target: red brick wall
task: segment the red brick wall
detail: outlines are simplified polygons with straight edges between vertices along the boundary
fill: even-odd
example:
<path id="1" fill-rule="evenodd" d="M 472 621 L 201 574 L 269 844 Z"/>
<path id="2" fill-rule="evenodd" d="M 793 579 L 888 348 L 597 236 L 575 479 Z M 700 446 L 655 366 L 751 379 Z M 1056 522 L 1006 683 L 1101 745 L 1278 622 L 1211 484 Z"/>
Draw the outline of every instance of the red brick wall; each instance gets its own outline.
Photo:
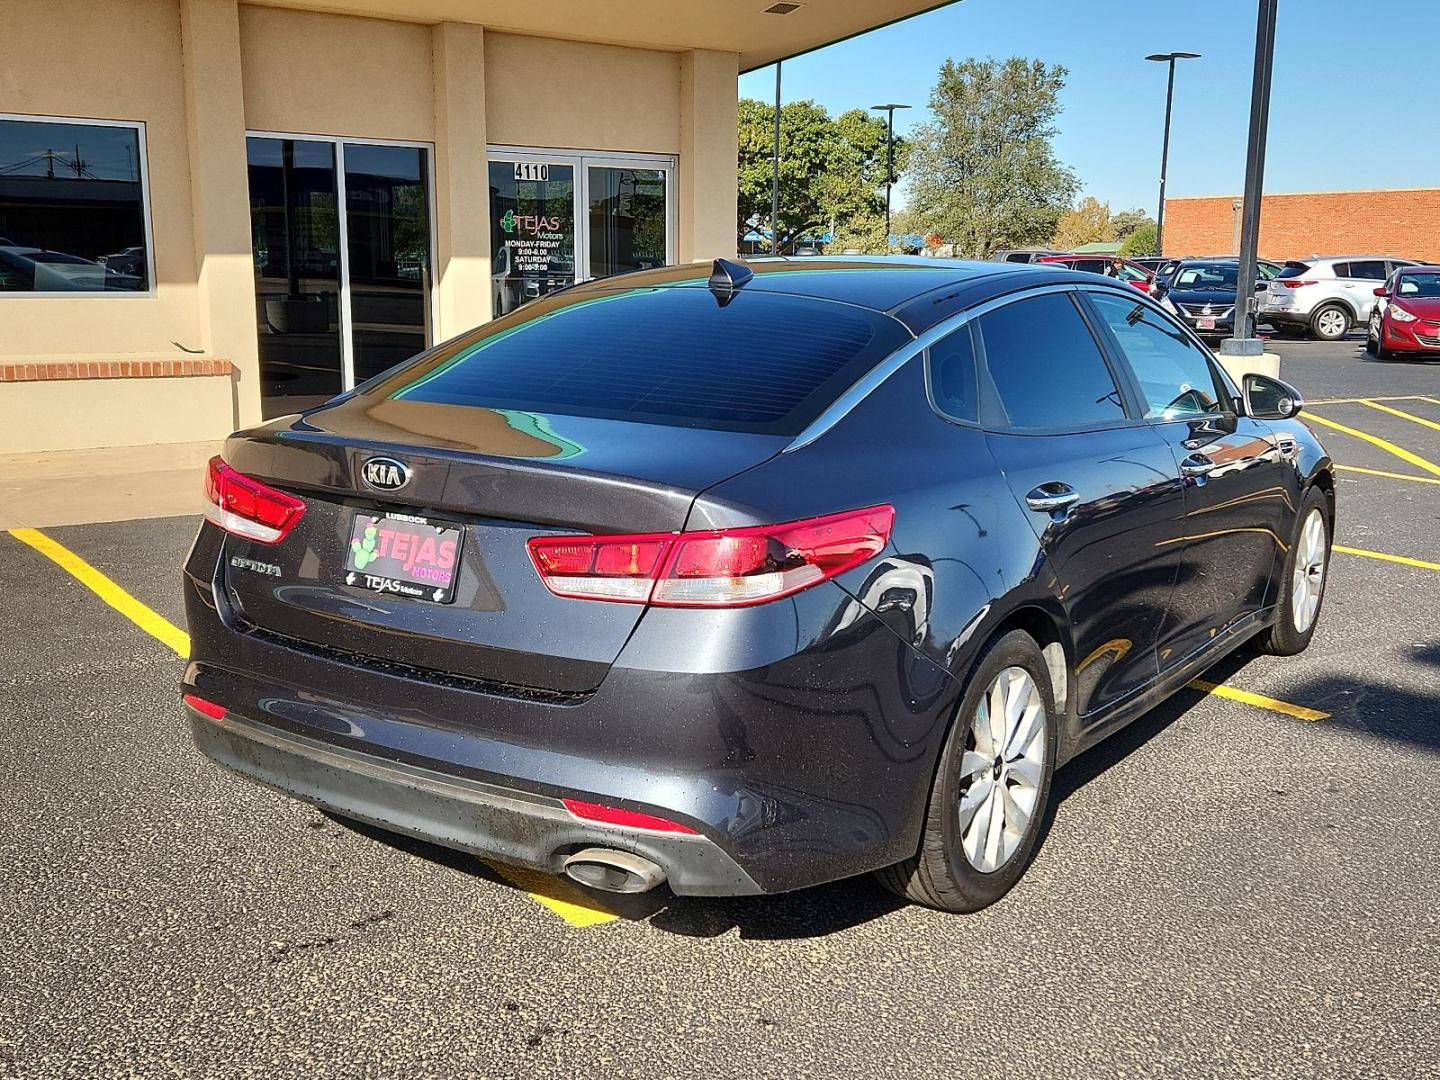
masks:
<path id="1" fill-rule="evenodd" d="M 1302 259 L 1317 254 L 1369 254 L 1392 255 L 1440 263 L 1440 188 L 1424 189 L 1266 195 L 1262 198 L 1259 255 L 1272 260 Z M 1235 252 L 1235 219 L 1232 196 L 1166 199 L 1165 254 L 1186 255 L 1226 254 Z"/>

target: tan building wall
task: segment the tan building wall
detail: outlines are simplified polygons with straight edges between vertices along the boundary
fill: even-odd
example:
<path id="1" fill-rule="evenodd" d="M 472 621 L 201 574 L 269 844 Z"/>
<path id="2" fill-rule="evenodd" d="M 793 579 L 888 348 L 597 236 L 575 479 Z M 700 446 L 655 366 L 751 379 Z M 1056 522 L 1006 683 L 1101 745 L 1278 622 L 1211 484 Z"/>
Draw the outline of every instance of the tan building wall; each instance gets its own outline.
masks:
<path id="1" fill-rule="evenodd" d="M 397 21 L 213 0 L 48 0 L 42 3 L 7 3 L 0 41 L 0 112 L 144 122 L 156 285 L 154 296 L 0 297 L 0 363 L 40 363 L 38 378 L 0 384 L 0 452 L 212 438 L 260 419 L 259 370 L 245 154 L 246 130 L 420 142 L 432 147 L 434 171 L 434 328 L 437 339 L 454 335 L 491 316 L 487 144 L 674 155 L 675 250 L 682 261 L 735 253 L 735 113 L 739 59 L 735 52 L 648 49 L 502 33 L 469 23 Z M 225 360 L 230 374 L 190 378 L 139 378 L 118 374 L 74 380 L 50 362 L 131 360 Z M 84 72 L 84 78 L 35 79 L 35 70 Z"/>
<path id="2" fill-rule="evenodd" d="M 1279 261 L 1331 254 L 1365 254 L 1392 255 L 1440 263 L 1440 188 L 1264 195 L 1261 205 L 1259 256 Z M 1237 250 L 1238 196 L 1215 196 L 1166 199 L 1165 244 L 1166 254 L 1228 254 Z"/>

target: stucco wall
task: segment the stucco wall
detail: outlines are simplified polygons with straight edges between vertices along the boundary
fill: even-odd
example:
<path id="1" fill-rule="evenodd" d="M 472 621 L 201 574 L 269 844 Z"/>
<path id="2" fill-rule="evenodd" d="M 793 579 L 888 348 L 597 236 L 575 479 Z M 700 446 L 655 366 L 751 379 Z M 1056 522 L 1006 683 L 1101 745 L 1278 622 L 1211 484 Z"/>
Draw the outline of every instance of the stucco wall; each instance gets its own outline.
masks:
<path id="1" fill-rule="evenodd" d="M 156 277 L 154 297 L 102 295 L 54 299 L 15 294 L 0 296 L 0 356 L 93 359 L 97 353 L 112 356 L 131 354 L 152 358 L 184 355 L 171 341 L 197 348 L 196 277 L 178 8 L 172 3 L 152 0 L 0 0 L 0 112 L 144 122 Z"/>

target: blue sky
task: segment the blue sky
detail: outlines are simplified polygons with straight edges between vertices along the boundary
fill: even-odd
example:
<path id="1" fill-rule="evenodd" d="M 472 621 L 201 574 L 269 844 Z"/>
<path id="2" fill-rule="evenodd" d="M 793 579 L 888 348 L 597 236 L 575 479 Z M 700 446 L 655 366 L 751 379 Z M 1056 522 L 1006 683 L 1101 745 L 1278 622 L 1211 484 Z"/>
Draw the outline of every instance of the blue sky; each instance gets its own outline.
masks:
<path id="1" fill-rule="evenodd" d="M 1201 3 L 1172 3 L 1165 0 L 961 0 L 956 4 L 784 63 L 782 100 L 815 99 L 834 113 L 887 101 L 912 103 L 915 109 L 896 113 L 897 133 L 923 120 L 934 77 L 945 57 L 1024 55 L 1069 67 L 1055 148 L 1080 179 L 1081 191 L 1109 201 L 1113 210 L 1138 206 L 1155 213 L 1165 92 L 1165 65 L 1144 61 L 1146 53 L 1192 51 L 1204 57 L 1178 64 L 1169 176 L 1170 195 L 1230 194 L 1242 190 L 1256 9 L 1254 0 L 1205 0 Z M 1280 0 L 1265 187 L 1270 192 L 1440 186 L 1440 127 L 1431 72 L 1440 60 L 1440 0 Z M 774 66 L 740 77 L 741 96 L 773 99 Z M 1412 111 L 1389 104 L 1386 86 L 1405 79 L 1425 80 Z"/>

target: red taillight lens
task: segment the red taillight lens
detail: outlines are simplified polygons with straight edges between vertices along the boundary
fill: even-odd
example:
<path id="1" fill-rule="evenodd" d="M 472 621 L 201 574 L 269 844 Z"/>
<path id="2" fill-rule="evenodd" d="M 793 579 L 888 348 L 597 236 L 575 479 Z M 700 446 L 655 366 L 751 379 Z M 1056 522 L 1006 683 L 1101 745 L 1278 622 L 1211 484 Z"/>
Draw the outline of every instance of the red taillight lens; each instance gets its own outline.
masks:
<path id="1" fill-rule="evenodd" d="M 570 799 L 562 799 L 563 804 L 574 816 L 585 820 L 631 828 L 682 834 L 697 835 L 697 830 L 683 824 L 651 815 L 625 809 Z"/>
<path id="2" fill-rule="evenodd" d="M 1316 284 L 1316 280 L 1284 279 L 1276 279 L 1285 287 L 1291 289 L 1295 289 Z"/>
<path id="3" fill-rule="evenodd" d="M 220 456 L 210 459 L 205 482 L 206 507 L 205 516 L 218 526 L 233 534 L 262 543 L 273 544 L 282 540 L 299 520 L 306 508 L 303 500 L 270 487 L 229 467 Z"/>
<path id="4" fill-rule="evenodd" d="M 225 707 L 192 694 L 184 693 L 182 699 L 184 703 L 209 718 L 218 720 L 224 718 L 227 711 Z"/>
<path id="5" fill-rule="evenodd" d="M 528 542 L 533 562 L 548 589 L 560 596 L 684 607 L 735 607 L 765 602 L 787 596 L 845 572 L 875 556 L 888 544 L 895 511 L 886 505 L 782 524 L 720 531 L 634 536 L 535 538 Z"/>

